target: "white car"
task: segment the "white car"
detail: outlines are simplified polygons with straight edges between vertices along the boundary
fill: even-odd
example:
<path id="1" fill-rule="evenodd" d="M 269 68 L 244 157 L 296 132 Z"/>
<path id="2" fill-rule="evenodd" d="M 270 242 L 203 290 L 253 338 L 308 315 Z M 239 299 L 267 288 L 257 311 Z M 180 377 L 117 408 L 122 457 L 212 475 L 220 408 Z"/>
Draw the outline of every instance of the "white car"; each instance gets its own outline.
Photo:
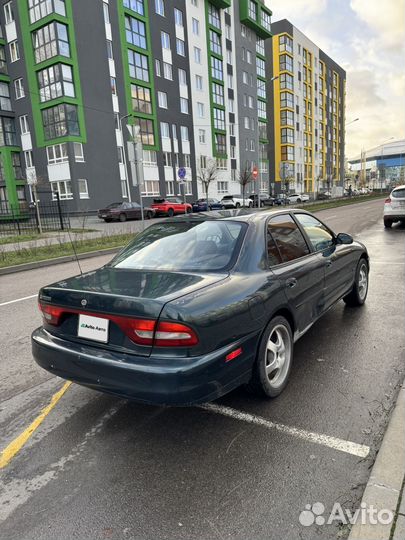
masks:
<path id="1" fill-rule="evenodd" d="M 242 195 L 225 195 L 220 202 L 225 209 L 230 209 L 243 207 L 249 207 L 249 208 L 253 206 L 253 201 L 246 195 L 244 199 Z"/>
<path id="2" fill-rule="evenodd" d="M 390 228 L 394 222 L 401 221 L 405 221 L 405 185 L 401 185 L 394 188 L 391 193 L 389 197 L 385 200 L 384 209 L 384 225 L 386 228 Z"/>
<path id="3" fill-rule="evenodd" d="M 305 194 L 290 194 L 292 195 L 288 195 L 288 202 L 291 204 L 299 203 L 304 202 L 308 202 L 309 200 L 309 195 Z"/>

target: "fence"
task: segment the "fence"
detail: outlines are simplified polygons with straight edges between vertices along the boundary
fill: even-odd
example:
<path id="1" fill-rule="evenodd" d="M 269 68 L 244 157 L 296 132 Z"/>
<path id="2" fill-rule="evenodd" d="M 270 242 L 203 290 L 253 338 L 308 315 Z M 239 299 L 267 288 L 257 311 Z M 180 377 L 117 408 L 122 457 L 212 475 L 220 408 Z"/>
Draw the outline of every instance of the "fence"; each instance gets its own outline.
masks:
<path id="1" fill-rule="evenodd" d="M 39 192 L 37 198 L 39 200 L 29 204 L 25 202 L 20 203 L 18 207 L 12 206 L 5 202 L 0 202 L 0 236 L 26 235 L 52 231 L 62 231 L 70 228 L 70 219 L 62 201 L 60 201 L 58 193 L 54 194 L 56 199 L 52 200 L 50 192 Z"/>

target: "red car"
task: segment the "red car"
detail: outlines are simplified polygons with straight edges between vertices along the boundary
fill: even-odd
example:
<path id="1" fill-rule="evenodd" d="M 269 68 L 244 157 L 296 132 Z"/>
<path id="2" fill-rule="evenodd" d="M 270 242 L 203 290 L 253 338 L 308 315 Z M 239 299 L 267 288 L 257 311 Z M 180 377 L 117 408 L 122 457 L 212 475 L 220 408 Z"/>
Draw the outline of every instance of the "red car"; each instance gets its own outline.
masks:
<path id="1" fill-rule="evenodd" d="M 157 216 L 167 216 L 171 217 L 176 214 L 183 214 L 192 212 L 192 205 L 188 203 L 184 203 L 179 199 L 174 197 L 172 198 L 155 198 L 151 206 L 151 207 L 155 212 Z"/>

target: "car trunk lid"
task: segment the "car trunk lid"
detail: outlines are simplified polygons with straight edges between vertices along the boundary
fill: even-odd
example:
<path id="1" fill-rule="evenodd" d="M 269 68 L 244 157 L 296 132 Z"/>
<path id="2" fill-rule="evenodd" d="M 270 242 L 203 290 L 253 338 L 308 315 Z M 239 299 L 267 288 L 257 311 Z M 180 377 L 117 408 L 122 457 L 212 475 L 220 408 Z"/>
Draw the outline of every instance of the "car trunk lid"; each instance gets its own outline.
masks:
<path id="1" fill-rule="evenodd" d="M 85 341 L 95 346 L 128 352 L 144 356 L 150 356 L 152 346 L 132 342 L 117 320 L 140 319 L 157 321 L 165 304 L 184 295 L 194 292 L 226 278 L 228 274 L 203 274 L 176 272 L 144 271 L 114 268 L 107 266 L 96 271 L 77 276 L 42 288 L 39 294 L 39 302 L 48 306 L 55 306 L 63 308 L 60 323 L 56 325 L 45 323 L 45 328 L 52 333 L 66 339 L 80 342 Z M 102 343 L 79 337 L 79 320 L 85 320 L 79 315 L 85 315 L 108 320 L 108 343 Z"/>

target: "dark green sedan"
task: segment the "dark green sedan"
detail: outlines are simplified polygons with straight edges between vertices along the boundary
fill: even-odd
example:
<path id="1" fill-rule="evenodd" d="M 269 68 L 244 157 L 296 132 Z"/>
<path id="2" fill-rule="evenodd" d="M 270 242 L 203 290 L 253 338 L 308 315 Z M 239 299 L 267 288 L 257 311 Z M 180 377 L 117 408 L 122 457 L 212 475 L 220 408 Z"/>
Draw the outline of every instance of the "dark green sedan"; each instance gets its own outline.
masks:
<path id="1" fill-rule="evenodd" d="M 350 306 L 361 306 L 365 301 L 368 289 L 369 259 L 366 248 L 346 234 L 336 234 L 314 216 L 305 211 L 285 209 L 273 212 L 223 211 L 174 218 L 152 225 L 136 237 L 108 264 L 97 270 L 44 287 L 39 291 L 39 303 L 43 316 L 43 325 L 32 333 L 32 350 L 36 362 L 51 373 L 91 388 L 147 403 L 186 405 L 214 400 L 244 383 L 265 397 L 275 397 L 286 387 L 292 364 L 294 342 L 303 335 L 320 316 L 342 299 Z"/>

